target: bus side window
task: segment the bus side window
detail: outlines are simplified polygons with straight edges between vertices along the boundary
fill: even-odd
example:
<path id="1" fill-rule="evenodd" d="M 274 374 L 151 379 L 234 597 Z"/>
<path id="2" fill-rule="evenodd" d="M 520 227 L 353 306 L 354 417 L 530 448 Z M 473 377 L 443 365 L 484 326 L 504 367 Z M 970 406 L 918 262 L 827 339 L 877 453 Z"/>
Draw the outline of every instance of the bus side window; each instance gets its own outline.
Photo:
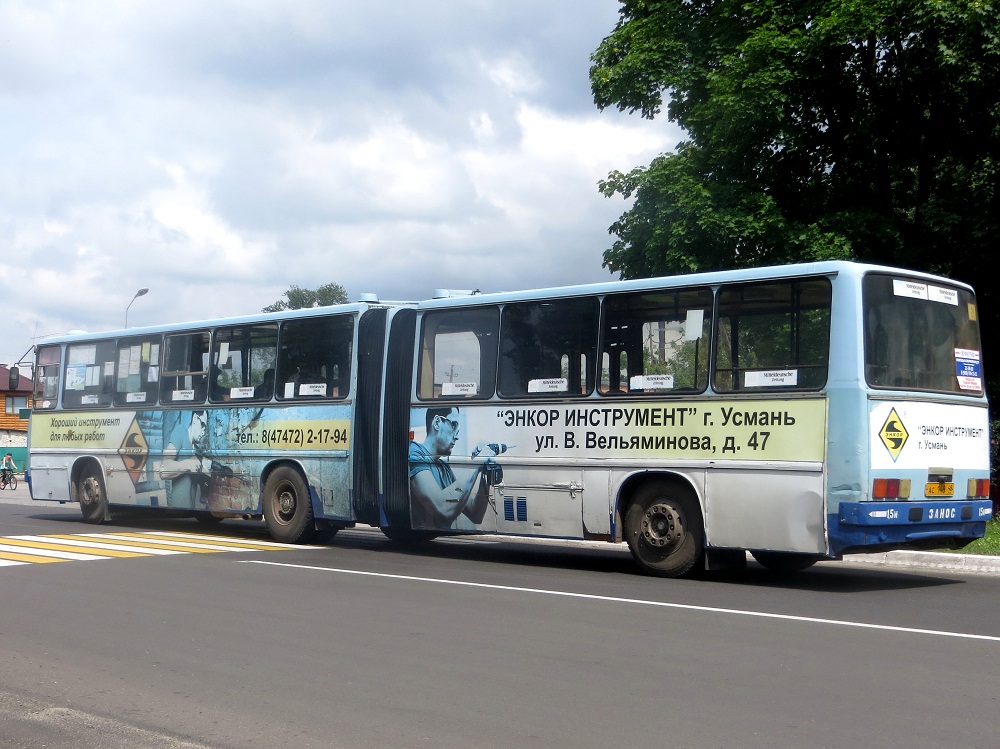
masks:
<path id="1" fill-rule="evenodd" d="M 164 343 L 163 364 L 160 376 L 160 401 L 165 405 L 191 403 L 204 403 L 207 395 L 208 383 L 208 366 L 210 337 L 208 331 L 193 332 L 166 336 Z"/>
<path id="2" fill-rule="evenodd" d="M 79 344 L 72 344 L 67 347 L 65 371 L 63 385 L 63 408 L 111 406 L 113 398 L 115 365 L 117 348 L 114 340 L 105 340 Z"/>
<path id="3" fill-rule="evenodd" d="M 714 381 L 714 388 L 721 392 L 773 389 L 819 389 L 826 384 L 829 360 L 831 305 L 832 292 L 829 278 L 815 278 L 741 284 L 723 287 L 719 292 L 719 311 Z"/>
<path id="4" fill-rule="evenodd" d="M 143 337 L 120 339 L 117 346 L 114 403 L 117 406 L 125 406 L 156 403 L 159 391 L 161 338 L 157 335 Z"/>
<path id="5" fill-rule="evenodd" d="M 54 409 L 57 404 L 60 367 L 61 363 L 61 349 L 57 346 L 48 346 L 46 347 L 39 347 L 36 360 L 36 366 L 33 396 L 33 408 L 38 409 Z"/>
<path id="6" fill-rule="evenodd" d="M 492 397 L 495 391 L 499 318 L 499 310 L 493 307 L 445 311 L 429 312 L 423 319 L 420 343 L 420 359 L 418 379 L 418 396 L 422 399 L 455 398 L 466 399 L 484 399 Z"/>
<path id="7" fill-rule="evenodd" d="M 276 365 L 278 328 L 277 324 L 258 324 L 237 326 L 217 329 L 213 337 L 213 345 L 210 363 L 210 401 L 215 402 L 229 402 L 270 400 L 274 388 L 268 388 L 265 380 L 270 369 L 272 376 Z"/>
<path id="8" fill-rule="evenodd" d="M 707 388 L 711 325 L 712 293 L 707 287 L 674 291 L 663 291 L 610 295 L 604 299 L 601 343 L 602 363 L 600 390 L 602 395 L 622 395 L 630 393 L 662 394 L 702 392 Z"/>
<path id="9" fill-rule="evenodd" d="M 332 398 L 343 399 L 349 395 L 354 327 L 354 315 L 339 315 L 286 321 L 282 323 L 279 336 L 275 394 L 279 400 Z"/>
<path id="10" fill-rule="evenodd" d="M 509 397 L 556 395 L 583 396 L 593 391 L 595 379 L 599 313 L 599 303 L 596 297 L 505 304 L 502 315 L 498 388 L 500 396 Z"/>

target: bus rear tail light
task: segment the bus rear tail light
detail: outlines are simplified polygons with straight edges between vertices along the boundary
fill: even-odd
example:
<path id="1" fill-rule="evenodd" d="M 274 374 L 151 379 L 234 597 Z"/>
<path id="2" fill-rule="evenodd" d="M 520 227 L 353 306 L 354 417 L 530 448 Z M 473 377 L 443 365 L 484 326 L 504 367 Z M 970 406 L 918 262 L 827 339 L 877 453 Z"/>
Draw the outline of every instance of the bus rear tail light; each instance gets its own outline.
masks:
<path id="1" fill-rule="evenodd" d="M 910 495 L 910 491 L 911 483 L 910 479 L 886 478 L 875 478 L 873 484 L 872 499 L 908 499 Z"/>
<path id="2" fill-rule="evenodd" d="M 990 495 L 990 480 L 986 478 L 981 478 L 977 479 L 968 479 L 967 498 L 988 498 Z"/>

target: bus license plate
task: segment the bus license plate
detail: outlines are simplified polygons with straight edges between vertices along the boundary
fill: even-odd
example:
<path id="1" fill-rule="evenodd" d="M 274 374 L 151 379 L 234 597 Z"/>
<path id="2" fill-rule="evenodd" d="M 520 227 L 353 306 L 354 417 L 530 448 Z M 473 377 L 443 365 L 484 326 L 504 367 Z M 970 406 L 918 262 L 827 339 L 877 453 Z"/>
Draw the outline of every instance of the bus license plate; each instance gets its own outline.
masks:
<path id="1" fill-rule="evenodd" d="M 925 496 L 954 496 L 954 483 L 927 483 L 925 486 Z"/>

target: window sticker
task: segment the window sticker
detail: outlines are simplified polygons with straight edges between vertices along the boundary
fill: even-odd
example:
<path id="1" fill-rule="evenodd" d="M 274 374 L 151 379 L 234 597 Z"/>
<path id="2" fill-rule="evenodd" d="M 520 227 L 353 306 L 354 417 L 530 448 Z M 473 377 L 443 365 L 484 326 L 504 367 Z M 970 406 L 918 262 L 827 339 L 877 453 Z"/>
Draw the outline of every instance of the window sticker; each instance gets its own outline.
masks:
<path id="1" fill-rule="evenodd" d="M 87 369 L 86 365 L 69 365 L 66 371 L 66 380 L 65 389 L 68 391 L 80 391 L 85 390 Z"/>
<path id="2" fill-rule="evenodd" d="M 130 371 L 130 366 L 132 351 L 128 348 L 122 348 L 119 352 L 118 374 L 119 380 L 125 380 Z"/>
<path id="3" fill-rule="evenodd" d="M 568 389 L 568 380 L 565 378 L 548 378 L 544 379 L 533 379 L 528 382 L 528 393 L 566 392 Z"/>
<path id="4" fill-rule="evenodd" d="M 797 370 L 773 370 L 769 371 L 758 371 L 746 372 L 744 384 L 747 387 L 788 387 L 797 385 Z"/>
<path id="5" fill-rule="evenodd" d="M 959 387 L 963 390 L 982 391 L 982 381 L 980 361 L 980 352 L 975 350 L 955 348 L 956 371 Z"/>
<path id="6" fill-rule="evenodd" d="M 142 403 L 146 401 L 147 395 L 143 390 L 138 392 L 131 392 L 127 393 L 126 398 L 126 403 Z"/>
<path id="7" fill-rule="evenodd" d="M 140 373 L 142 361 L 142 345 L 136 345 L 131 347 L 131 351 L 129 363 L 128 374 L 131 375 L 137 375 Z"/>
<path id="8" fill-rule="evenodd" d="M 326 396 L 326 385 L 322 383 L 304 383 L 299 386 L 299 396 Z"/>
<path id="9" fill-rule="evenodd" d="M 928 295 L 930 300 L 941 303 L 949 304 L 953 306 L 958 306 L 959 302 L 959 295 L 957 290 L 942 287 L 932 286 L 928 286 Z"/>
<path id="10" fill-rule="evenodd" d="M 194 401 L 195 393 L 193 389 L 188 389 L 184 390 L 176 390 L 172 392 L 172 401 Z"/>
<path id="11" fill-rule="evenodd" d="M 685 331 L 684 336 L 685 340 L 692 341 L 699 340 L 702 336 L 704 317 L 704 310 L 698 309 L 687 310 L 685 325 Z"/>
<path id="12" fill-rule="evenodd" d="M 230 389 L 230 399 L 239 399 L 254 398 L 254 387 L 235 387 Z"/>
<path id="13" fill-rule="evenodd" d="M 630 378 L 629 386 L 630 390 L 669 390 L 674 388 L 674 376 L 667 374 L 649 374 L 634 376 Z"/>
<path id="14" fill-rule="evenodd" d="M 69 349 L 68 362 L 69 365 L 93 364 L 96 362 L 96 344 L 94 345 L 74 346 Z"/>
<path id="15" fill-rule="evenodd" d="M 474 382 L 466 382 L 460 383 L 450 382 L 446 382 L 442 384 L 441 394 L 445 396 L 453 396 L 478 395 L 478 383 Z"/>
<path id="16" fill-rule="evenodd" d="M 900 296 L 918 299 L 928 299 L 928 289 L 926 284 L 900 279 L 893 279 L 893 292 L 895 296 Z"/>

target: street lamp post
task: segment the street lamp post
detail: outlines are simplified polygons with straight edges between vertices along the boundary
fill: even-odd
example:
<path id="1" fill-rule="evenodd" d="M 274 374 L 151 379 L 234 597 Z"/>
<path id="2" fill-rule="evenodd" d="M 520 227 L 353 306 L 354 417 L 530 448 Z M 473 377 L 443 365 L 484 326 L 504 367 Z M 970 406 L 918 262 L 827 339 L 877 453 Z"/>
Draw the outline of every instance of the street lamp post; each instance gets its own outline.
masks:
<path id="1" fill-rule="evenodd" d="M 133 302 L 138 298 L 147 294 L 149 290 L 148 288 L 142 288 L 137 291 L 132 299 L 129 303 L 126 308 L 125 315 L 125 328 L 129 327 L 128 326 L 128 312 Z"/>

